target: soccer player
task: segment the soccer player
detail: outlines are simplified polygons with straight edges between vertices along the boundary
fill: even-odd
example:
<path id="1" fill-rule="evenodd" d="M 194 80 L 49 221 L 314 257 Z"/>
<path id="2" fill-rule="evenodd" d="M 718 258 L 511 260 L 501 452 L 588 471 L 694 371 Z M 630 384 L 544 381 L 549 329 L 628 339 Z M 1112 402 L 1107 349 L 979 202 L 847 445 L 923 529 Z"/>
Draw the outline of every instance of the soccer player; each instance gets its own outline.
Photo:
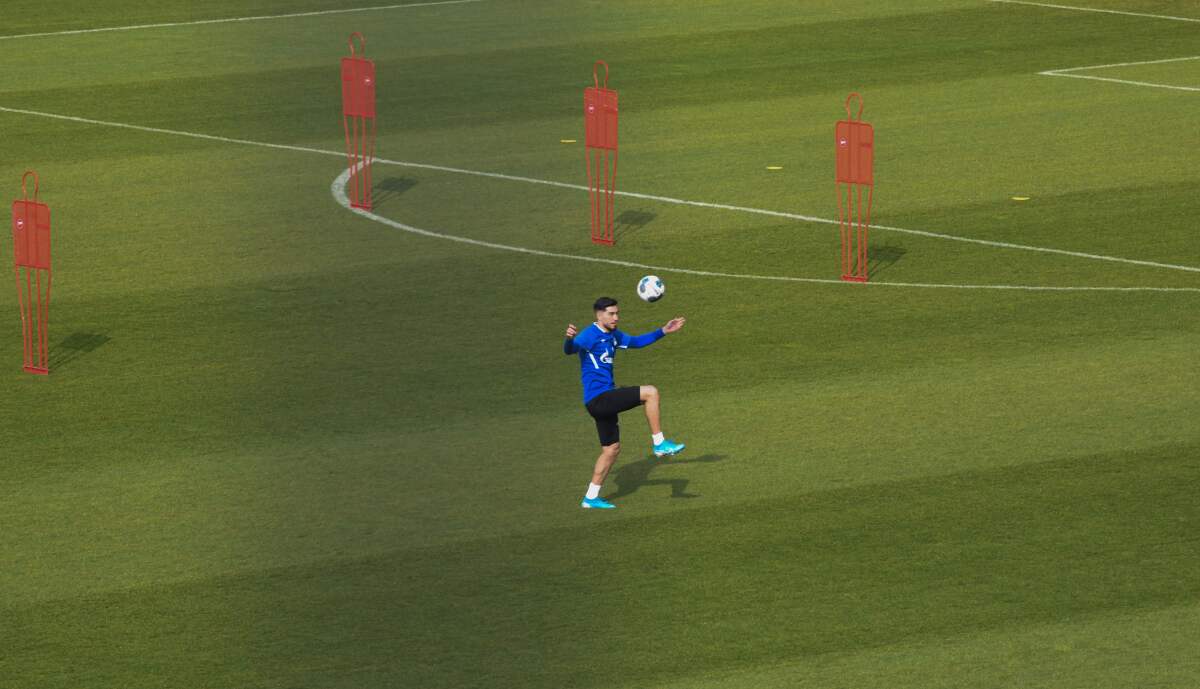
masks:
<path id="1" fill-rule="evenodd" d="M 635 337 L 618 330 L 619 310 L 616 299 L 601 297 L 594 304 L 596 322 L 581 332 L 572 323 L 567 326 L 563 348 L 565 355 L 579 354 L 584 405 L 595 421 L 602 450 L 596 462 L 591 482 L 581 504 L 583 508 L 610 509 L 616 507 L 599 497 L 601 487 L 620 451 L 618 414 L 640 405 L 645 405 L 645 414 L 651 430 L 654 454 L 659 457 L 675 455 L 686 447 L 665 438 L 661 430 L 659 390 L 653 386 L 615 387 L 613 375 L 614 358 L 617 349 L 640 348 L 656 342 L 667 334 L 681 330 L 686 320 L 681 317 L 674 318 L 661 328 Z"/>

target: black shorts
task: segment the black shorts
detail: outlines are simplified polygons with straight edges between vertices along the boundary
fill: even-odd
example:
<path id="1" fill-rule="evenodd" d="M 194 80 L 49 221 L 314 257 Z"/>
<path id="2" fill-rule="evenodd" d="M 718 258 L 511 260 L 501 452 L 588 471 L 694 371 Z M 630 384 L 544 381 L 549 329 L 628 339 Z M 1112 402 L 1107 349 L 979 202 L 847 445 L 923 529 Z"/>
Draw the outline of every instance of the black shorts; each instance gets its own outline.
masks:
<path id="1" fill-rule="evenodd" d="M 595 420 L 601 446 L 607 446 L 620 441 L 618 414 L 644 404 L 640 398 L 640 387 L 634 386 L 613 389 L 597 396 L 587 403 L 586 408 Z"/>

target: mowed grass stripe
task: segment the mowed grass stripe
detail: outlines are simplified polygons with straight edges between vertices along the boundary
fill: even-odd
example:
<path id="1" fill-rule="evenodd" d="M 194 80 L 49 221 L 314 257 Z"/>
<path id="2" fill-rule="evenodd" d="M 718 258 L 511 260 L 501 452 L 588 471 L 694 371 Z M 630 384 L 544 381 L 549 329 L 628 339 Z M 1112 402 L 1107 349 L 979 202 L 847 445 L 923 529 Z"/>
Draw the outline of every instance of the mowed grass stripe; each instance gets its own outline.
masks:
<path id="1" fill-rule="evenodd" d="M 1196 645 L 1193 639 L 1163 631 L 1200 625 L 1200 605 L 1192 604 L 1144 611 L 1120 611 L 1067 621 L 993 630 L 931 643 L 896 644 L 845 654 L 829 654 L 820 657 L 693 677 L 655 685 L 659 689 L 725 689 L 729 687 L 755 687 L 759 689 L 794 689 L 799 686 L 826 689 L 959 689 L 964 685 L 963 668 L 969 667 L 971 676 L 984 678 L 975 685 L 1005 684 L 1033 689 L 1061 689 L 1063 682 L 1080 675 L 1119 677 L 1126 686 L 1186 686 L 1199 668 L 1200 661 L 1190 660 Z M 1180 659 L 1179 663 L 1162 663 L 1166 657 Z"/>
<path id="2" fill-rule="evenodd" d="M 42 38 L 112 32 L 135 31 L 192 26 L 289 19 L 367 12 L 481 2 L 487 0 L 433 0 L 421 2 L 415 0 L 409 3 L 367 6 L 348 8 L 324 9 L 267 15 L 245 16 L 182 20 L 167 22 L 155 22 L 117 26 L 105 26 L 14 34 L 0 34 L 0 41 L 36 38 Z M 211 11 L 216 3 L 211 3 L 205 8 Z M 295 8 L 295 3 L 291 3 L 291 8 Z"/>
<path id="3" fill-rule="evenodd" d="M 1157 13 L 1136 12 L 1102 8 L 1073 5 L 1068 5 L 1034 2 L 1027 0 L 988 0 L 994 2 L 1071 11 L 1100 13 L 1132 17 L 1158 19 L 1172 21 L 1200 23 L 1200 17 L 1191 17 L 1175 16 Z"/>
<path id="4" fill-rule="evenodd" d="M 379 109 L 407 132 L 492 122 L 525 123 L 577 113 L 579 90 L 590 81 L 590 66 L 598 54 L 609 56 L 614 69 L 614 86 L 625 95 L 629 112 L 691 104 L 707 106 L 824 92 L 840 104 L 850 80 L 860 90 L 1034 73 L 1075 59 L 1092 65 L 1114 61 L 1108 37 L 1117 42 L 1129 28 L 1094 19 L 1040 23 L 1004 21 L 991 6 L 876 19 L 799 23 L 748 30 L 696 30 L 647 41 L 641 37 L 600 42 L 562 41 L 556 45 L 470 50 L 472 34 L 461 35 L 454 22 L 432 30 L 461 49 L 453 54 L 409 56 L 400 26 L 381 25 L 369 45 L 380 75 Z M 303 63 L 245 72 L 245 63 L 230 62 L 230 73 L 123 83 L 129 77 L 119 61 L 86 67 L 92 86 L 71 85 L 62 91 L 37 87 L 36 69 L 27 75 L 32 88 L 11 90 L 9 103 L 25 103 L 34 92 L 45 109 L 119 121 L 138 121 L 146 103 L 157 104 L 152 110 L 169 113 L 176 129 L 210 131 L 198 126 L 220 112 L 233 127 L 213 134 L 264 140 L 263 132 L 294 136 L 294 141 L 329 139 L 338 119 L 336 62 L 344 52 L 344 37 L 331 38 L 327 49 L 310 52 Z M 959 58 L 947 65 L 937 44 L 895 40 L 897 36 L 925 36 L 928 25 L 951 22 L 966 33 L 953 39 Z M 1170 49 L 1186 50 L 1192 35 L 1188 26 L 1157 29 L 1154 60 Z M 190 31 L 175 40 L 188 44 L 211 41 L 211 31 Z M 1120 56 L 1131 61 L 1147 50 L 1127 45 Z M 292 29 L 273 26 L 267 37 L 286 37 Z M 97 112 L 78 112 L 80 101 L 100 106 Z M 858 43 L 859 49 L 848 58 L 843 46 Z M 437 88 L 452 77 L 456 89 Z M 299 108 L 310 116 L 297 119 Z"/>
<path id="5" fill-rule="evenodd" d="M 190 26 L 288 19 L 388 10 L 481 2 L 486 0 L 439 0 L 434 2 L 413 2 L 413 3 L 325 10 L 273 15 L 250 16 L 201 20 L 108 27 L 12 35 L 0 35 L 0 40 L 10 40 L 111 32 L 132 31 Z"/>
<path id="6" fill-rule="evenodd" d="M 397 682 L 421 686 L 629 686 L 728 669 L 955 636 L 1192 603 L 1200 596 L 1200 581 L 1194 573 L 1194 531 L 1200 512 L 1176 486 L 1196 480 L 1195 446 L 1165 446 L 1142 451 L 923 480 L 570 529 L 364 558 L 335 558 L 320 564 L 9 611 L 14 659 L 36 658 L 38 649 L 21 640 L 44 638 L 49 626 L 66 630 L 55 642 L 84 662 L 81 680 L 103 680 L 103 667 L 118 667 L 130 681 L 145 682 L 167 668 L 223 684 L 247 676 L 295 684 L 359 682 L 364 672 L 379 686 Z M 577 670 L 590 664 L 621 669 L 617 677 Z"/>

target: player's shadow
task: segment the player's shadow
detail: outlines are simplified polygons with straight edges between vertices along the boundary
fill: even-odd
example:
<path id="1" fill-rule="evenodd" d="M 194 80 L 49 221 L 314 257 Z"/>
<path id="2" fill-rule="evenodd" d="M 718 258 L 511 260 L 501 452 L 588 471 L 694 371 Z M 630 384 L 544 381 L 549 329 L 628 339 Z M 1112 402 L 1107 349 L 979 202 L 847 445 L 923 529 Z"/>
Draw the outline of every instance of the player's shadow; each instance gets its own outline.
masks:
<path id="1" fill-rule="evenodd" d="M 868 276 L 873 277 L 882 272 L 893 265 L 903 257 L 908 251 L 902 247 L 893 245 L 889 244 L 868 246 Z"/>
<path id="2" fill-rule="evenodd" d="M 613 476 L 618 490 L 605 498 L 610 499 L 623 497 L 633 493 L 643 486 L 668 485 L 672 488 L 670 498 L 696 498 L 701 496 L 687 491 L 689 481 L 685 478 L 665 478 L 653 479 L 649 477 L 659 466 L 715 462 L 724 460 L 724 455 L 709 454 L 689 459 L 678 459 L 670 458 L 660 459 L 652 455 L 644 459 L 620 466 Z"/>
<path id="3" fill-rule="evenodd" d="M 403 194 L 418 184 L 417 180 L 405 177 L 389 177 L 383 179 L 375 184 L 372 190 L 372 205 L 376 207 L 384 204 Z"/>
<path id="4" fill-rule="evenodd" d="M 52 370 L 63 366 L 93 351 L 110 341 L 109 337 L 101 333 L 95 333 L 75 332 L 57 343 L 51 346 L 48 352 L 48 367 Z"/>
<path id="5" fill-rule="evenodd" d="M 657 217 L 655 213 L 647 211 L 635 209 L 630 209 L 622 212 L 614 218 L 614 239 L 620 239 L 631 235 L 640 230 L 652 221 Z"/>

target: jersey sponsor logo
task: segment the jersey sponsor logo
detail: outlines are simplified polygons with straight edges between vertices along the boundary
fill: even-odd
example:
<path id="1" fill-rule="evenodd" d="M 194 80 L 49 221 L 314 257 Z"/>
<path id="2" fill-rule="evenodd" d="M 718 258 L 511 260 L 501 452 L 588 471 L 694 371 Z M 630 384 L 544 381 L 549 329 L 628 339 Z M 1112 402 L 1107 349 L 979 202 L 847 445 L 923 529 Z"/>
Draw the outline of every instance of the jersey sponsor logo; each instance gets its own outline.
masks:
<path id="1" fill-rule="evenodd" d="M 600 369 L 600 363 L 606 364 L 611 366 L 614 362 L 613 357 L 613 352 L 607 349 L 599 354 L 599 360 L 598 362 L 597 357 L 593 352 L 588 352 L 588 356 L 592 363 L 594 368 Z"/>

